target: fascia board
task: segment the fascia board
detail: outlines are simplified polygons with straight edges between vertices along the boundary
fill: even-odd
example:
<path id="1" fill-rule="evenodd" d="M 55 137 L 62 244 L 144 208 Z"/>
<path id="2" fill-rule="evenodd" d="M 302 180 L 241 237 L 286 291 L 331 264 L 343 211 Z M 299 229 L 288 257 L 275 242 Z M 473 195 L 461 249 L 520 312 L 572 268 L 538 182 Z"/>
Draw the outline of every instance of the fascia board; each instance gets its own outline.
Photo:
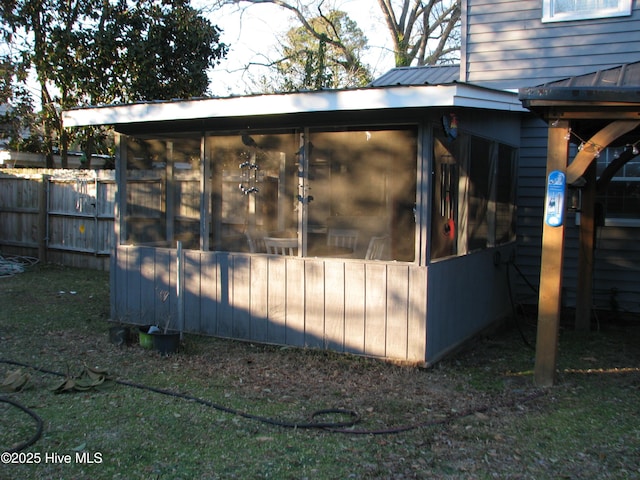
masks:
<path id="1" fill-rule="evenodd" d="M 515 95 L 510 93 L 477 88 L 461 84 L 429 86 L 407 86 L 331 91 L 310 92 L 214 98 L 164 102 L 155 102 L 121 105 L 80 108 L 63 112 L 63 126 L 70 127 L 125 124 L 166 121 L 305 113 L 436 107 L 462 107 L 525 111 Z"/>
<path id="2" fill-rule="evenodd" d="M 455 97 L 454 105 L 458 107 L 475 108 L 515 112 L 519 112 L 523 113 L 528 111 L 522 104 L 518 98 L 517 93 L 507 91 L 478 88 L 467 85 L 460 85 Z"/>

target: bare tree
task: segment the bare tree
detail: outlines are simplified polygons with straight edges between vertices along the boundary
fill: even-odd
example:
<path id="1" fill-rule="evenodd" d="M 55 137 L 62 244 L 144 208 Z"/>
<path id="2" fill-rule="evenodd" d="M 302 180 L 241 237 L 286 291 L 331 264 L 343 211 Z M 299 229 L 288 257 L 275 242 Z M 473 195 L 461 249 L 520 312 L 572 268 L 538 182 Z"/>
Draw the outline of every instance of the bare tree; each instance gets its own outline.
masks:
<path id="1" fill-rule="evenodd" d="M 392 38 L 394 48 L 395 62 L 396 66 L 408 66 L 414 63 L 418 65 L 430 65 L 458 60 L 458 54 L 460 49 L 459 26 L 461 12 L 460 0 L 405 0 L 401 1 L 383 0 L 377 0 Z"/>
<path id="2" fill-rule="evenodd" d="M 459 0 L 378 0 L 381 14 L 390 35 L 396 66 L 427 65 L 442 63 L 451 63 L 459 60 L 460 42 L 459 27 L 461 10 Z M 330 0 L 216 0 L 215 6 L 235 5 L 239 7 L 258 4 L 272 4 L 289 11 L 312 36 L 330 45 L 336 50 L 342 52 L 345 58 L 357 61 L 339 36 L 335 35 L 327 35 L 326 31 L 318 30 L 311 19 L 325 16 L 323 11 L 336 10 L 334 3 Z"/>

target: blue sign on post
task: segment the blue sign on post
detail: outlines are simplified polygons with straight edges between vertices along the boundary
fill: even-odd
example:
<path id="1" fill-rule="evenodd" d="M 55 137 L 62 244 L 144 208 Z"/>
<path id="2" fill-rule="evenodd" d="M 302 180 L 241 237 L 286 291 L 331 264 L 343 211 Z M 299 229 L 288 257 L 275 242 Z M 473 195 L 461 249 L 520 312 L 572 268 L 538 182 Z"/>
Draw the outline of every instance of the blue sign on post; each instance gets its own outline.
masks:
<path id="1" fill-rule="evenodd" d="M 553 227 L 557 227 L 563 225 L 564 215 L 564 210 L 566 183 L 566 176 L 563 172 L 555 170 L 549 174 L 547 185 L 547 192 L 545 200 L 545 220 L 548 225 Z"/>

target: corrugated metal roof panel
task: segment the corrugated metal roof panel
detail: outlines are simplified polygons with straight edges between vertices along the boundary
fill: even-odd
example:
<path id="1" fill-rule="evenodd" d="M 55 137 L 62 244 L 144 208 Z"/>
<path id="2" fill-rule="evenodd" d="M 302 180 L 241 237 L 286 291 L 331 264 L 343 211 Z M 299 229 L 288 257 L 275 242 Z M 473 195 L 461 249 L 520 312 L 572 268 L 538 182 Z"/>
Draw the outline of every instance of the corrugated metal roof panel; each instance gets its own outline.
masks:
<path id="1" fill-rule="evenodd" d="M 519 98 L 526 107 L 547 105 L 551 102 L 581 102 L 585 103 L 603 102 L 626 103 L 635 104 L 640 103 L 640 61 L 594 72 L 547 83 L 536 87 L 523 88 L 519 89 Z"/>
<path id="2" fill-rule="evenodd" d="M 543 86 L 552 88 L 559 87 L 591 87 L 595 88 L 610 87 L 640 87 L 640 62 L 636 62 L 594 72 L 547 83 Z"/>
<path id="3" fill-rule="evenodd" d="M 402 85 L 440 85 L 453 83 L 459 81 L 460 75 L 460 65 L 452 65 L 450 66 L 433 66 L 411 67 L 398 67 L 392 69 L 377 79 L 371 82 L 370 86 L 376 87 Z"/>

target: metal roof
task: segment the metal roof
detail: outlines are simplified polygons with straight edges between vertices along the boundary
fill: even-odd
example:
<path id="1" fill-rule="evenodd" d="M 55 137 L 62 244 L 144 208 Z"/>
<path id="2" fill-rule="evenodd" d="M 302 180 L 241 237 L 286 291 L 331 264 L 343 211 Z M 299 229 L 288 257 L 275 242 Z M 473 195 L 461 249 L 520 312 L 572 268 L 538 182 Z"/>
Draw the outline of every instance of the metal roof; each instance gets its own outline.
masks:
<path id="1" fill-rule="evenodd" d="M 385 86 L 408 85 L 437 85 L 450 84 L 459 81 L 460 77 L 460 65 L 445 66 L 398 67 L 392 69 L 377 79 L 371 82 L 370 86 L 379 87 Z"/>
<path id="2" fill-rule="evenodd" d="M 590 73 L 558 80 L 535 87 L 521 88 L 518 94 L 523 106 L 534 112 L 547 121 L 551 122 L 557 119 L 565 119 L 571 122 L 571 141 L 577 144 L 583 143 L 585 139 L 589 139 L 608 126 L 615 125 L 621 121 L 637 122 L 640 118 L 640 61 L 604 69 Z M 640 133 L 640 128 L 620 134 L 607 145 L 613 147 L 637 144 Z"/>
<path id="3" fill-rule="evenodd" d="M 640 62 L 636 62 L 577 76 L 567 78 L 547 83 L 539 86 L 519 89 L 519 97 L 525 107 L 542 106 L 559 102 L 583 102 L 592 104 L 596 102 L 623 103 L 640 103 Z"/>

